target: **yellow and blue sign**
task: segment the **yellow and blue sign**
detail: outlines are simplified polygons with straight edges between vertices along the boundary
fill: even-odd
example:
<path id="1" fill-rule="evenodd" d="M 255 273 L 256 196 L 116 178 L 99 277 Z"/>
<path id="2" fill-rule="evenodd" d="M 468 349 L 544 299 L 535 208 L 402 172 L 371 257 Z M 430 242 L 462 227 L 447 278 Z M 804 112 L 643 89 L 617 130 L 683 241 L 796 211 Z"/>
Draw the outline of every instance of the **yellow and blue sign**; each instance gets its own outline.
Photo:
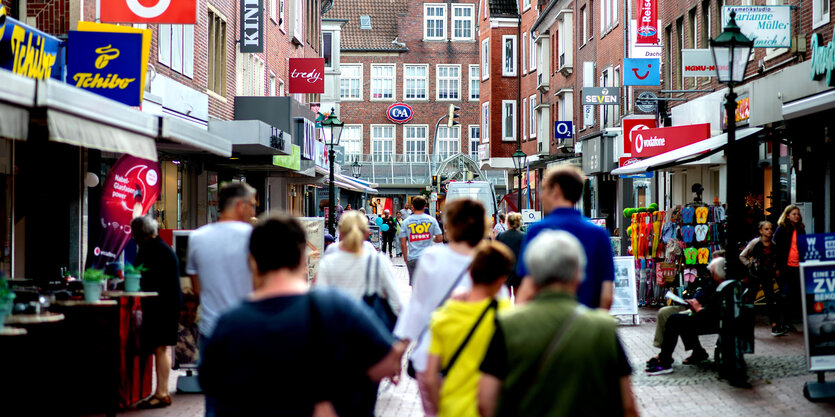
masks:
<path id="1" fill-rule="evenodd" d="M 68 69 L 67 82 L 68 83 L 131 106 L 139 106 L 141 102 L 141 94 L 143 90 L 142 35 L 134 33 L 117 33 L 69 31 Z"/>
<path id="2" fill-rule="evenodd" d="M 35 79 L 55 78 L 60 79 L 61 71 L 59 60 L 59 52 L 60 40 L 54 37 L 30 27 L 6 15 L 6 8 L 0 5 L 0 68 L 5 68 L 19 75 Z"/>
<path id="3" fill-rule="evenodd" d="M 628 86 L 656 86 L 660 85 L 660 60 L 655 58 L 624 58 L 624 66 L 623 85 Z"/>

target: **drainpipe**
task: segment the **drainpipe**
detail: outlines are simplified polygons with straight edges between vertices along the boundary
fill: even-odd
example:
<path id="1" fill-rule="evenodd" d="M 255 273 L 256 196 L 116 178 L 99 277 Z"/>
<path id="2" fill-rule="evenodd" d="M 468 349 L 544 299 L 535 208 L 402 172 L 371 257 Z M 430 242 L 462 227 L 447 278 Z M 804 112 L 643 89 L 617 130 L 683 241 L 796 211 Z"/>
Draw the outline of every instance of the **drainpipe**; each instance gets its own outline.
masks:
<path id="1" fill-rule="evenodd" d="M 519 17 L 519 22 L 517 26 L 517 65 L 517 103 L 516 114 L 515 116 L 519 122 L 517 122 L 517 149 L 522 149 L 522 133 L 524 130 L 524 121 L 521 116 L 523 114 L 519 110 L 523 108 L 521 88 L 522 70 L 522 51 L 524 47 L 522 44 L 522 13 L 520 10 Z M 522 183 L 521 166 L 519 175 L 517 177 L 519 181 L 519 188 L 518 186 L 519 197 L 518 201 L 522 202 L 521 196 L 522 190 Z M 522 208 L 521 203 L 517 209 L 520 214 L 522 209 Z M 529 50 L 529 54 L 534 52 Z M 533 111 L 533 109 L 528 110 Z"/>

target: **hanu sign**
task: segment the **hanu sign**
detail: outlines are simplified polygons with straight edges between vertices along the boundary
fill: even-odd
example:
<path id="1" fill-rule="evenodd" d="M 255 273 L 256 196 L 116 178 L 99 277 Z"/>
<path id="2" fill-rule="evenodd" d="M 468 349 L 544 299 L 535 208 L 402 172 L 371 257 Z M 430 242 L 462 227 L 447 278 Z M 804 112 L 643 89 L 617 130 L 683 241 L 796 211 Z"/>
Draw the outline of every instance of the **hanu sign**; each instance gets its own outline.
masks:
<path id="1" fill-rule="evenodd" d="M 407 104 L 403 103 L 394 103 L 387 108 L 386 113 L 387 118 L 391 121 L 395 123 L 401 124 L 409 122 L 413 116 L 413 111 L 412 107 Z"/>
<path id="2" fill-rule="evenodd" d="M 289 94 L 302 93 L 309 93 L 320 94 L 325 92 L 324 71 L 324 58 L 289 58 Z"/>

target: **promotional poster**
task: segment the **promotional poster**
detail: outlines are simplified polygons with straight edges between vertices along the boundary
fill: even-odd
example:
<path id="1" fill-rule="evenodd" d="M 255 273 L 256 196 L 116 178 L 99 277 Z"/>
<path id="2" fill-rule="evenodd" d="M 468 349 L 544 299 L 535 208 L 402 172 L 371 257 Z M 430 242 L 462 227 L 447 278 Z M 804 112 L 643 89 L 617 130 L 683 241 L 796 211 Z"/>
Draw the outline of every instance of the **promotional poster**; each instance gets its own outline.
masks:
<path id="1" fill-rule="evenodd" d="M 135 218 L 146 214 L 156 201 L 161 191 L 159 163 L 139 158 L 129 155 L 123 155 L 112 167 L 102 187 L 101 193 L 100 222 L 102 231 L 99 242 L 93 249 L 92 261 L 88 268 L 102 269 L 110 262 L 115 262 L 131 237 L 130 223 Z"/>
<path id="2" fill-rule="evenodd" d="M 807 360 L 809 371 L 828 371 L 835 370 L 835 262 L 805 262 L 800 265 L 803 301 L 804 336 L 806 340 Z"/>
<path id="3" fill-rule="evenodd" d="M 615 278 L 613 284 L 613 298 L 609 313 L 613 315 L 634 315 L 638 314 L 638 305 L 636 289 L 635 272 L 635 262 L 633 257 L 630 256 L 614 257 Z"/>

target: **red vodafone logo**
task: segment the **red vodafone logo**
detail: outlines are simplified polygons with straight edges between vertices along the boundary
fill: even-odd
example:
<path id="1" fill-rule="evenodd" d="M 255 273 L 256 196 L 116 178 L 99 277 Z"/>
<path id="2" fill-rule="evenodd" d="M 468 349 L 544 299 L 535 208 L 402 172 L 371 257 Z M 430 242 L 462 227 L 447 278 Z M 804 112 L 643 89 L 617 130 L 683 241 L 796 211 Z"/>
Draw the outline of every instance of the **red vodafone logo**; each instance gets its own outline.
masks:
<path id="1" fill-rule="evenodd" d="M 633 135 L 643 130 L 656 128 L 656 120 L 653 118 L 637 118 L 631 117 L 622 119 L 623 137 L 623 153 L 633 153 L 634 149 L 634 143 L 635 139 Z"/>
<path id="2" fill-rule="evenodd" d="M 119 23 L 161 23 L 196 24 L 197 0 L 109 0 L 100 2 L 102 22 Z"/>

